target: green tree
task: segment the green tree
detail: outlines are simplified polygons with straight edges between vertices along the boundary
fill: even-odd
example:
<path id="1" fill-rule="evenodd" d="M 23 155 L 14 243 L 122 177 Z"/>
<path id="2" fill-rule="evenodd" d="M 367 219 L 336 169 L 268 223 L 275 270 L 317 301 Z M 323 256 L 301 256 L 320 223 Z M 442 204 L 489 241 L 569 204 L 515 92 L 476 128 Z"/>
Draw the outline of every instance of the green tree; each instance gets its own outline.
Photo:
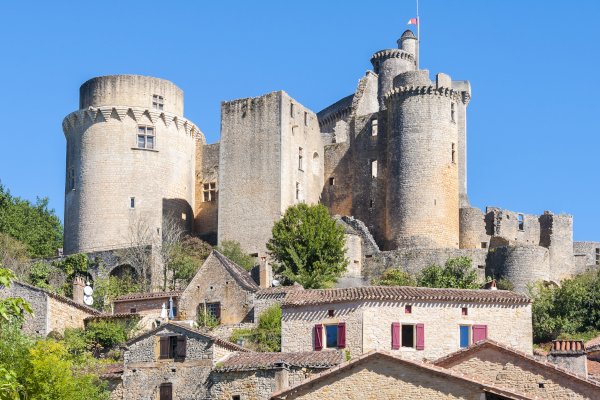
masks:
<path id="1" fill-rule="evenodd" d="M 3 329 L 6 324 L 16 322 L 21 322 L 27 313 L 32 314 L 33 312 L 30 304 L 20 297 L 10 298 L 6 298 L 0 299 L 0 330 Z M 0 265 L 0 287 L 10 287 L 12 281 L 15 277 L 14 273 Z"/>
<path id="2" fill-rule="evenodd" d="M 112 302 L 116 297 L 132 293 L 138 293 L 143 291 L 143 284 L 135 277 L 128 273 L 126 273 L 119 277 L 111 276 L 104 271 L 96 280 L 94 284 L 93 300 L 94 299 L 93 307 L 101 311 L 109 312 L 111 311 L 110 306 Z"/>
<path id="3" fill-rule="evenodd" d="M 53 210 L 48 208 L 48 198 L 39 198 L 33 203 L 11 195 L 9 191 L 0 182 L 0 232 L 7 234 L 21 242 L 26 246 L 30 257 L 34 258 L 49 257 L 54 256 L 57 248 L 62 247 L 63 231 L 62 225 L 60 220 Z"/>
<path id="4" fill-rule="evenodd" d="M 217 248 L 218 251 L 234 262 L 238 265 L 249 271 L 256 265 L 256 259 L 242 250 L 240 243 L 236 241 L 224 240 Z"/>
<path id="5" fill-rule="evenodd" d="M 182 240 L 171 248 L 172 252 L 168 269 L 170 271 L 171 281 L 168 286 L 170 290 L 174 290 L 186 287 L 213 249 L 209 244 L 196 237 L 190 236 L 184 236 Z"/>
<path id="6" fill-rule="evenodd" d="M 343 273 L 348 265 L 344 250 L 345 242 L 344 231 L 329 214 L 327 208 L 322 205 L 309 205 L 301 203 L 287 209 L 282 219 L 276 222 L 272 230 L 272 237 L 266 246 L 278 263 L 276 271 L 284 277 L 284 283 L 296 282 L 307 288 L 322 288 L 332 286 Z"/>
<path id="7" fill-rule="evenodd" d="M 432 265 L 427 267 L 421 272 L 417 278 L 417 286 L 425 287 L 438 288 L 476 289 L 480 288 L 476 270 L 472 268 L 472 262 L 470 258 L 466 257 L 449 258 L 443 267 L 436 265 Z"/>
<path id="8" fill-rule="evenodd" d="M 392 268 L 385 270 L 380 279 L 372 279 L 372 285 L 391 286 L 415 286 L 416 282 L 413 276 L 406 272 L 398 268 Z"/>
<path id="9" fill-rule="evenodd" d="M 230 340 L 235 343 L 243 339 L 244 345 L 256 351 L 263 352 L 277 352 L 281 351 L 281 323 L 282 311 L 280 306 L 277 304 L 268 308 L 260 315 L 258 323 L 256 327 L 251 329 L 242 329 L 234 330 Z"/>

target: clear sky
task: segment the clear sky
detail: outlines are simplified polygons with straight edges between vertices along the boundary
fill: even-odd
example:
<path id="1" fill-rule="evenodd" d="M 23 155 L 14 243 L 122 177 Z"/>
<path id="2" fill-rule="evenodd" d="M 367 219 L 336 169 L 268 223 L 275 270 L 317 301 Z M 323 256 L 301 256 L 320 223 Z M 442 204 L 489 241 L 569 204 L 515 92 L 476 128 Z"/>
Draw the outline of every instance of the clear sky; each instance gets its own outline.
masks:
<path id="1" fill-rule="evenodd" d="M 219 140 L 220 101 L 259 95 L 282 89 L 315 112 L 353 92 L 360 77 L 371 67 L 369 57 L 377 50 L 393 47 L 415 13 L 414 0 L 342 1 L 144 1 L 38 1 L 5 1 L 0 6 L 0 180 L 16 195 L 31 199 L 46 195 L 62 219 L 63 212 L 65 141 L 61 127 L 63 118 L 78 107 L 78 86 L 91 77 L 110 74 L 141 74 L 170 79 L 185 91 L 185 115 L 203 130 L 209 143 Z M 597 208 L 600 197 L 600 97 L 597 84 L 599 73 L 600 1 L 516 0 L 421 0 L 421 68 L 450 74 L 452 78 L 471 80 L 473 95 L 468 111 L 468 189 L 472 205 L 484 208 L 487 204 L 538 215 L 545 210 L 574 214 L 575 240 L 600 240 L 600 214 Z"/>

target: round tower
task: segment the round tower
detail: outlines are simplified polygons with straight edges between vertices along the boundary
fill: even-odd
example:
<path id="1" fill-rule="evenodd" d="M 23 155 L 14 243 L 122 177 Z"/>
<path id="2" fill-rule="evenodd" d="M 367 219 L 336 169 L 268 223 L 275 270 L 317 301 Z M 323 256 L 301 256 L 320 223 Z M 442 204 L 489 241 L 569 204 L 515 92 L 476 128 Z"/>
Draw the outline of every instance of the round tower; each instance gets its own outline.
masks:
<path id="1" fill-rule="evenodd" d="M 377 52 L 371 57 L 371 62 L 375 73 L 378 74 L 378 97 L 381 109 L 385 108 L 384 96 L 393 89 L 393 79 L 398 75 L 404 72 L 417 70 L 416 58 L 418 51 L 418 43 L 412 31 L 406 30 L 397 42 L 399 48 L 382 50 Z"/>
<path id="2" fill-rule="evenodd" d="M 424 247 L 440 247 L 459 248 L 459 190 L 458 167 L 458 132 L 455 113 L 456 104 L 462 100 L 461 93 L 453 90 L 450 77 L 439 73 L 435 83 L 431 83 L 426 70 L 405 72 L 394 79 L 394 88 L 385 98 L 388 111 L 387 123 L 388 135 L 388 175 L 386 221 L 387 219 L 386 236 L 389 248 Z"/>
<path id="3" fill-rule="evenodd" d="M 65 224 L 64 247 L 65 253 L 88 252 L 122 248 L 134 245 L 156 243 L 162 232 L 163 216 L 172 216 L 186 228 L 193 219 L 192 208 L 194 201 L 195 145 L 198 140 L 204 142 L 204 136 L 193 123 L 183 118 L 183 91 L 171 82 L 156 78 L 132 75 L 117 75 L 92 78 L 80 87 L 80 109 L 68 115 L 62 123 L 67 142 L 65 202 Z"/>

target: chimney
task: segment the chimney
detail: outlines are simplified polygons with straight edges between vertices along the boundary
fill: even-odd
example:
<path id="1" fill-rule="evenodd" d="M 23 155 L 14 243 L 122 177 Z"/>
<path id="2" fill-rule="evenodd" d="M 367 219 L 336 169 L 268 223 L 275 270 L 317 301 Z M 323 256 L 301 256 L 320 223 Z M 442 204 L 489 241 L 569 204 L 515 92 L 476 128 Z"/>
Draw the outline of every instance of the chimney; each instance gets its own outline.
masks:
<path id="1" fill-rule="evenodd" d="M 259 266 L 259 284 L 260 288 L 267 288 L 271 287 L 271 285 L 273 278 L 272 269 L 270 264 L 266 256 L 261 256 Z"/>
<path id="2" fill-rule="evenodd" d="M 73 301 L 74 301 L 79 304 L 84 304 L 84 294 L 85 282 L 84 278 L 80 276 L 76 276 L 73 281 L 72 294 Z"/>
<path id="3" fill-rule="evenodd" d="M 548 361 L 587 379 L 587 357 L 584 344 L 582 340 L 554 340 L 552 343 L 552 348 L 548 356 Z"/>
<path id="4" fill-rule="evenodd" d="M 497 290 L 497 283 L 496 279 L 492 279 L 492 280 L 485 283 L 484 285 L 484 289 L 491 290 Z"/>

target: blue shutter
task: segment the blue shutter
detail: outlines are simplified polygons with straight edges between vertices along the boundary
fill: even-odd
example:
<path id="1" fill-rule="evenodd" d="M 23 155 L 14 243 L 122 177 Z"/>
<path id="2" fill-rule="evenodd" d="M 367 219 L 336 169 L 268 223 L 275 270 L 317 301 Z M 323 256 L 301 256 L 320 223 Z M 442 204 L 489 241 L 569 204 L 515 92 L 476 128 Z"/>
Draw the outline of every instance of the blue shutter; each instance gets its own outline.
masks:
<path id="1" fill-rule="evenodd" d="M 460 346 L 461 348 L 465 348 L 469 346 L 470 342 L 470 331 L 469 326 L 461 325 L 460 328 Z"/>

